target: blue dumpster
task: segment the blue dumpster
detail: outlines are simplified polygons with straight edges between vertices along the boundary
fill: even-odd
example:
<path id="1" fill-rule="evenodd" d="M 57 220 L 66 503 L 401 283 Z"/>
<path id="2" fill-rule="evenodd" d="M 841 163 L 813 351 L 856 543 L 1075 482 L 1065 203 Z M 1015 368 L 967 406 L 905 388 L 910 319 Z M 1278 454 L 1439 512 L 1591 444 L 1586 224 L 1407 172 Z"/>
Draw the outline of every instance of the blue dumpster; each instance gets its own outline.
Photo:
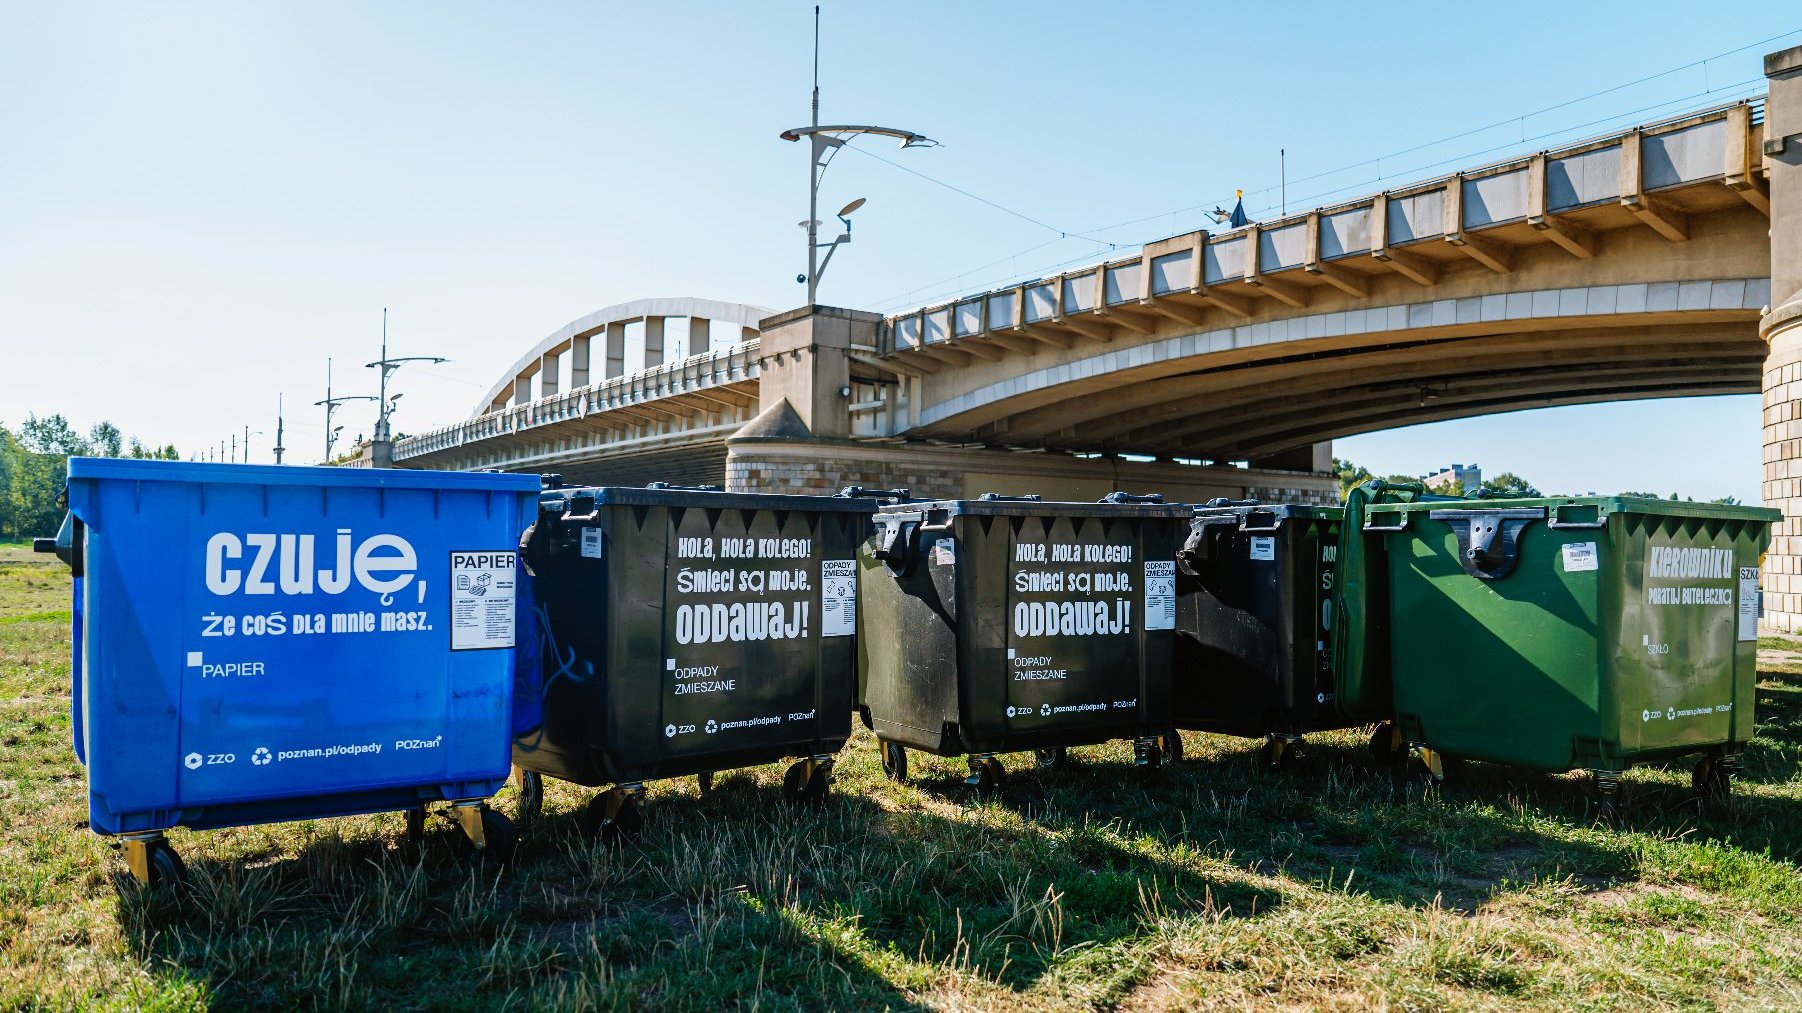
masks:
<path id="1" fill-rule="evenodd" d="M 449 801 L 471 842 L 486 859 L 504 859 L 516 838 L 506 818 L 482 805 L 509 775 L 514 645 L 531 640 L 532 611 L 516 607 L 522 586 L 516 546 L 540 488 L 537 476 L 233 465 L 76 458 L 69 463 L 68 515 L 58 536 L 38 546 L 58 553 L 75 572 L 72 684 L 76 753 L 88 770 L 91 829 L 123 840 L 127 863 L 140 882 L 179 881 L 182 864 L 161 834 L 171 827 L 202 829 L 399 810 L 417 834 L 427 802 Z"/>

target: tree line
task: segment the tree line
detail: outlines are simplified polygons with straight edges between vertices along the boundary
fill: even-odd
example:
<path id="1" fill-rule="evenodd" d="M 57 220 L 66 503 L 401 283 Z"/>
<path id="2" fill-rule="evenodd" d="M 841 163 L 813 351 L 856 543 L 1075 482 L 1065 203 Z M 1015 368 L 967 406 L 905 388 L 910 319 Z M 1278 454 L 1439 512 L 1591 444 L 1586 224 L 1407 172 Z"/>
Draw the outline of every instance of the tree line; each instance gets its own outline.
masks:
<path id="1" fill-rule="evenodd" d="M 107 420 L 94 425 L 85 435 L 77 431 L 64 416 L 57 414 L 41 418 L 30 414 L 16 430 L 0 422 L 0 542 L 54 534 L 64 512 L 58 501 L 67 481 L 67 463 L 69 456 L 125 457 L 144 459 L 180 460 L 180 455 L 173 445 L 149 446 L 136 437 L 127 439 L 118 427 Z"/>
<path id="2" fill-rule="evenodd" d="M 1490 478 L 1485 478 L 1476 489 L 1466 489 L 1461 481 L 1451 480 L 1434 484 L 1429 491 L 1445 495 L 1487 498 L 1531 498 L 1546 495 L 1564 495 L 1557 493 L 1545 494 L 1524 478 L 1511 472 L 1505 472 Z M 1333 469 L 1338 482 L 1341 501 L 1351 489 L 1375 478 L 1381 478 L 1389 482 L 1419 482 L 1418 477 L 1405 475 L 1379 476 L 1347 459 L 1333 458 Z M 1632 497 L 1665 498 L 1674 501 L 1681 499 L 1674 491 L 1667 497 L 1652 492 L 1626 491 L 1615 495 Z M 1738 499 L 1729 496 L 1706 501 L 1717 504 L 1738 505 Z M 1694 497 L 1686 497 L 1690 502 Z"/>

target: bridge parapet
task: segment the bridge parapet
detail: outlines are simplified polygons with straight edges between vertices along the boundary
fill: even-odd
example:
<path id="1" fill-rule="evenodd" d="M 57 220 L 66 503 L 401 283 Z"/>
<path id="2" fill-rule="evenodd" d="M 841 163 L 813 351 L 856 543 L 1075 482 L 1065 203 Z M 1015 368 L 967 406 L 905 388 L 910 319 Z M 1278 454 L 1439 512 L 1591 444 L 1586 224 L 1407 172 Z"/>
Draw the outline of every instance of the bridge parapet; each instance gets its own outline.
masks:
<path id="1" fill-rule="evenodd" d="M 1358 298 L 1369 297 L 1371 277 L 1395 273 L 1425 288 L 1436 284 L 1446 269 L 1471 260 L 1500 275 L 1512 272 L 1518 245 L 1548 242 L 1585 261 L 1597 256 L 1596 232 L 1637 221 L 1673 243 L 1688 239 L 1688 216 L 1742 203 L 1770 214 L 1761 153 L 1762 98 L 1708 109 L 1266 222 L 1212 234 L 1203 230 L 1148 243 L 1139 254 L 887 317 L 881 335 L 884 355 L 918 353 L 927 372 L 1047 346 L 1061 350 L 1086 337 L 1101 340 L 1150 332 L 1164 319 L 1199 325 L 1216 318 L 1247 320 L 1272 307 L 1305 309 L 1322 287 Z M 1680 204 L 1663 198 L 1709 181 L 1723 183 L 1724 202 L 1684 193 Z"/>
<path id="2" fill-rule="evenodd" d="M 754 382 L 759 374 L 759 342 L 755 341 L 692 355 L 680 360 L 480 415 L 469 420 L 395 442 L 394 456 L 397 461 L 417 459 L 480 444 L 486 453 L 496 451 L 503 437 L 517 437 L 515 443 L 528 440 L 535 429 L 562 428 L 576 419 L 589 423 L 581 429 L 598 444 L 621 440 L 640 440 L 666 430 L 686 428 L 679 423 L 697 414 L 704 416 L 726 410 L 740 414 L 755 404 L 756 392 L 733 391 L 733 386 Z"/>

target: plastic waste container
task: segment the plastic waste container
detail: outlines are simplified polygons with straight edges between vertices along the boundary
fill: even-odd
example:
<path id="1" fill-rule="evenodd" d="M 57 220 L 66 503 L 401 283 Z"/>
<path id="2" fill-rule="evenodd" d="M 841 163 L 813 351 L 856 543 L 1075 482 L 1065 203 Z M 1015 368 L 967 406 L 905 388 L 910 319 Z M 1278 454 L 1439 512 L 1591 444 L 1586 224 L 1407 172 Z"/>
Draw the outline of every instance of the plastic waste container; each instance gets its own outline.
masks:
<path id="1" fill-rule="evenodd" d="M 884 771 L 897 781 L 906 777 L 906 749 L 970 758 L 969 786 L 987 792 L 1006 783 L 998 753 L 1033 749 L 1041 768 L 1062 763 L 1067 747 L 1131 738 L 1139 764 L 1154 767 L 1181 748 L 1171 724 L 1171 668 L 1175 644 L 1175 557 L 1191 508 L 1161 503 L 1161 498 L 1115 495 L 1099 503 L 1044 502 L 1033 496 L 899 503 L 880 508 L 858 560 L 862 587 L 858 704 L 863 721 L 879 736 Z"/>
<path id="2" fill-rule="evenodd" d="M 1342 510 L 1333 506 L 1216 501 L 1195 508 L 1186 540 L 1176 556 L 1179 564 L 1176 657 L 1172 688 L 1176 727 L 1262 739 L 1261 761 L 1274 767 L 1288 758 L 1304 733 L 1342 728 L 1358 723 L 1344 717 L 1336 705 L 1332 666 L 1332 607 Z"/>
<path id="3" fill-rule="evenodd" d="M 784 793 L 792 801 L 820 802 L 828 794 L 833 758 L 849 735 L 856 674 L 856 552 L 875 502 L 857 498 L 748 494 L 656 484 L 648 487 L 552 487 L 540 494 L 537 519 L 521 543 L 541 614 L 540 662 L 520 679 L 513 756 L 521 772 L 522 814 L 535 814 L 542 802 L 542 775 L 609 790 L 593 798 L 582 816 L 587 829 L 610 836 L 634 833 L 643 821 L 636 802 L 648 780 L 699 774 L 704 793 L 714 773 L 798 757 L 785 774 Z"/>
<path id="4" fill-rule="evenodd" d="M 1490 761 L 1550 771 L 1592 770 L 1602 816 L 1615 816 L 1620 773 L 1632 765 L 1700 754 L 1692 783 L 1705 800 L 1723 799 L 1753 729 L 1760 560 L 1778 510 L 1627 497 L 1578 497 L 1372 504 L 1357 523 L 1384 538 L 1389 580 L 1389 632 L 1396 727 L 1437 781 L 1443 778 L 1446 757 Z"/>
<path id="5" fill-rule="evenodd" d="M 539 484 L 532 476 L 74 458 L 69 464 L 68 515 L 58 536 L 36 546 L 59 554 L 75 573 L 72 688 L 76 754 L 87 767 L 91 829 L 121 839 L 128 867 L 140 882 L 180 881 L 183 864 L 163 835 L 170 827 L 205 829 L 397 810 L 409 812 L 409 831 L 419 831 L 426 802 L 449 801 L 471 842 L 492 859 L 510 854 L 515 837 L 508 819 L 483 804 L 507 779 L 514 641 L 519 631 L 517 539 Z"/>

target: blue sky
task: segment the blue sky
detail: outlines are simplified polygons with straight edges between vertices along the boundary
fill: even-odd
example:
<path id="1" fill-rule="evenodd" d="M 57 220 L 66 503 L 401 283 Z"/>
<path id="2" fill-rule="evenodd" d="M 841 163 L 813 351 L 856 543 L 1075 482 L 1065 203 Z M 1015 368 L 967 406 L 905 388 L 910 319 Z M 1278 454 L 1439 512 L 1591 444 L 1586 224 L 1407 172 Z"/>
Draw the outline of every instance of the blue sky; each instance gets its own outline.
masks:
<path id="1" fill-rule="evenodd" d="M 812 4 L 159 3 L 46 4 L 0 0 L 0 194 L 0 422 L 56 411 L 190 449 L 272 424 L 277 392 L 287 395 L 290 460 L 318 459 L 326 356 L 337 359 L 340 392 L 371 390 L 382 307 L 390 307 L 393 352 L 445 355 L 452 363 L 400 375 L 400 429 L 418 431 L 456 420 L 524 349 L 574 317 L 632 297 L 689 294 L 784 308 L 800 303 L 806 158 L 776 133 L 807 119 Z M 821 301 L 890 311 L 1086 260 L 1201 224 L 1200 213 L 1244 186 L 1253 217 L 1277 205 L 1278 149 L 1287 149 L 1292 209 L 1757 90 L 1762 53 L 1802 34 L 1690 67 L 1686 64 L 1802 28 L 1794 3 L 1740 3 L 1699 18 L 1693 4 L 1524 2 L 1509 5 L 825 3 L 823 117 L 912 128 L 944 142 L 938 150 L 867 149 L 1021 213 L 1006 213 L 867 157 L 843 156 L 826 177 L 824 203 L 870 198 L 822 288 Z M 1455 460 L 1518 473 L 1557 491 L 1640 489 L 1756 499 L 1759 480 L 1758 399 L 1743 397 L 1551 410 L 1422 427 L 1343 440 L 1338 451 L 1380 472 L 1416 472 Z M 346 410 L 347 436 L 368 428 L 367 412 Z"/>

